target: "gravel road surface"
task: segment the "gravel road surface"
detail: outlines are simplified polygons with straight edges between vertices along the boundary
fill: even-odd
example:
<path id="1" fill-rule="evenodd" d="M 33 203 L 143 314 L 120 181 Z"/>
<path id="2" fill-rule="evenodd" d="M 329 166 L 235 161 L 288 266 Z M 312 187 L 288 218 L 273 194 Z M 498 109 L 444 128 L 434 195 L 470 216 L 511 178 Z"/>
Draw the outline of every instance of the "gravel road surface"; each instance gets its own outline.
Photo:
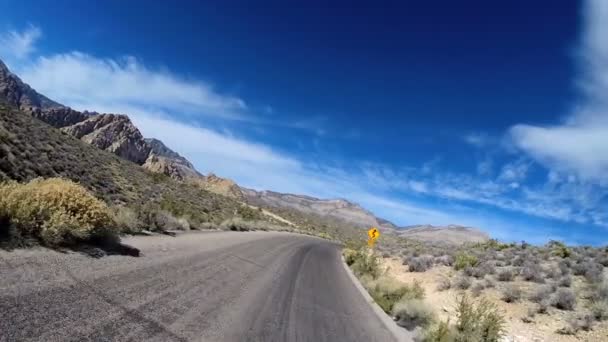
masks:
<path id="1" fill-rule="evenodd" d="M 192 232 L 173 237 L 161 236 L 129 237 L 124 242 L 141 250 L 141 257 L 109 256 L 97 259 L 76 252 L 62 253 L 40 248 L 9 251 L 0 250 L 0 341 L 316 341 L 393 341 L 393 337 L 374 313 L 343 268 L 338 247 L 324 240 L 286 233 L 254 232 L 241 233 L 231 232 Z"/>

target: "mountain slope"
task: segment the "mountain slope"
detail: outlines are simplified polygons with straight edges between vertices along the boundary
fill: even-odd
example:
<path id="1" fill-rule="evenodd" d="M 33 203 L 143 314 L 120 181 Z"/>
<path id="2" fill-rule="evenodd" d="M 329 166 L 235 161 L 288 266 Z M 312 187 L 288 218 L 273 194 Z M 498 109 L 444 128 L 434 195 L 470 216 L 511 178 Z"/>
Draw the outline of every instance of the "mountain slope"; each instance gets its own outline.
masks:
<path id="1" fill-rule="evenodd" d="M 484 242 L 489 240 L 489 235 L 486 233 L 476 228 L 453 225 L 443 226 L 420 225 L 416 226 L 412 226 L 404 227 L 398 231 L 398 236 L 428 242 L 432 242 L 456 244 Z"/>
<path id="2" fill-rule="evenodd" d="M 377 227 L 383 232 L 392 234 L 397 227 L 388 221 L 376 217 L 369 211 L 356 204 L 343 199 L 320 199 L 308 196 L 290 194 L 286 194 L 270 191 L 257 191 L 249 189 L 241 188 L 246 199 L 250 204 L 273 207 L 294 209 L 303 213 L 313 214 L 322 217 L 329 217 L 340 220 L 359 228 L 364 228 Z"/>
<path id="3" fill-rule="evenodd" d="M 177 181 L 165 176 L 152 173 L 135 164 L 106 151 L 100 150 L 42 122 L 0 101 L 0 180 L 9 180 L 26 181 L 38 177 L 64 177 L 78 182 L 109 203 L 123 203 L 133 207 L 148 205 L 171 208 L 178 216 L 189 215 L 202 222 L 218 222 L 234 216 L 234 212 L 241 207 L 241 203 Z"/>

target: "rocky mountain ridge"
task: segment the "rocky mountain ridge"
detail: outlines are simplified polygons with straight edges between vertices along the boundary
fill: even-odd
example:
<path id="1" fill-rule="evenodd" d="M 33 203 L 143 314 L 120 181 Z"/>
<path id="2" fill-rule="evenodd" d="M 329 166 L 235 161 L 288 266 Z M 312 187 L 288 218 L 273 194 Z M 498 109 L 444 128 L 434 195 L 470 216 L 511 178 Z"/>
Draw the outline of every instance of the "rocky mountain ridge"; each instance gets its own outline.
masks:
<path id="1" fill-rule="evenodd" d="M 321 199 L 303 195 L 287 194 L 270 191 L 258 191 L 250 189 L 241 188 L 245 198 L 248 202 L 257 205 L 276 207 L 285 207 L 297 210 L 306 213 L 310 213 L 321 216 L 335 218 L 351 224 L 359 228 L 365 228 L 376 227 L 383 232 L 393 234 L 397 226 L 386 220 L 378 218 L 369 211 L 357 204 L 343 199 Z"/>
<path id="2" fill-rule="evenodd" d="M 192 183 L 203 189 L 258 206 L 294 209 L 301 212 L 339 220 L 360 228 L 376 227 L 385 233 L 415 238 L 431 238 L 446 231 L 450 239 L 457 240 L 468 233 L 454 229 L 446 230 L 441 227 L 400 228 L 391 222 L 378 217 L 358 204 L 342 199 L 321 199 L 303 195 L 285 194 L 272 191 L 258 191 L 241 187 L 232 180 L 219 177 L 213 174 L 205 176 L 198 172 L 192 163 L 168 147 L 160 140 L 144 137 L 126 114 L 100 114 L 96 112 L 78 111 L 58 103 L 37 92 L 8 69 L 0 59 L 0 99 L 30 115 L 60 130 L 102 150 L 108 151 L 137 164 L 152 172 L 164 174 L 176 180 Z M 483 236 L 474 234 L 472 239 L 483 239 Z"/>

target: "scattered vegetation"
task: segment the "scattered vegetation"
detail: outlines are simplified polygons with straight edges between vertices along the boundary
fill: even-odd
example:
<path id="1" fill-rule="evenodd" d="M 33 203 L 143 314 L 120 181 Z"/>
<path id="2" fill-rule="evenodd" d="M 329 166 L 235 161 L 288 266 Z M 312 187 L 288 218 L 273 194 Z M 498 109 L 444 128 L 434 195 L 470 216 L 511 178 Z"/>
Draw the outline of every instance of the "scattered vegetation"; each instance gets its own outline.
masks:
<path id="1" fill-rule="evenodd" d="M 49 246 L 71 245 L 79 241 L 89 240 L 96 237 L 113 236 L 117 234 L 118 230 L 108 207 L 104 202 L 97 199 L 86 189 L 73 182 L 55 178 L 50 179 L 35 179 L 27 183 L 7 182 L 0 185 L 0 221 L 4 223 L 4 229 L 12 230 L 13 237 L 18 236 L 36 238 L 43 244 Z"/>
<path id="2" fill-rule="evenodd" d="M 423 332 L 420 340 L 427 342 L 463 341 L 480 342 L 490 341 L 495 342 L 499 341 L 505 332 L 505 320 L 499 312 L 495 305 L 486 300 L 481 300 L 476 303 L 472 301 L 465 295 L 459 297 L 456 308 L 456 322 L 452 326 L 449 321 L 445 322 L 439 322 L 431 326 Z"/>

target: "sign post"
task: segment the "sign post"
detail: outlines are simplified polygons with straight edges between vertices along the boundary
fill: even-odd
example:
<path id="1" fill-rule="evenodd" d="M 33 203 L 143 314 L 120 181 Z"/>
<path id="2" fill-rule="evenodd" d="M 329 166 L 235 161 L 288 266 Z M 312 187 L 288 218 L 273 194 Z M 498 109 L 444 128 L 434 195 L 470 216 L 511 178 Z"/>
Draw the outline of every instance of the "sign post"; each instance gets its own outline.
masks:
<path id="1" fill-rule="evenodd" d="M 372 228 L 368 230 L 368 246 L 371 248 L 373 248 L 375 242 L 380 235 L 380 233 L 378 229 L 374 227 L 372 227 Z"/>

